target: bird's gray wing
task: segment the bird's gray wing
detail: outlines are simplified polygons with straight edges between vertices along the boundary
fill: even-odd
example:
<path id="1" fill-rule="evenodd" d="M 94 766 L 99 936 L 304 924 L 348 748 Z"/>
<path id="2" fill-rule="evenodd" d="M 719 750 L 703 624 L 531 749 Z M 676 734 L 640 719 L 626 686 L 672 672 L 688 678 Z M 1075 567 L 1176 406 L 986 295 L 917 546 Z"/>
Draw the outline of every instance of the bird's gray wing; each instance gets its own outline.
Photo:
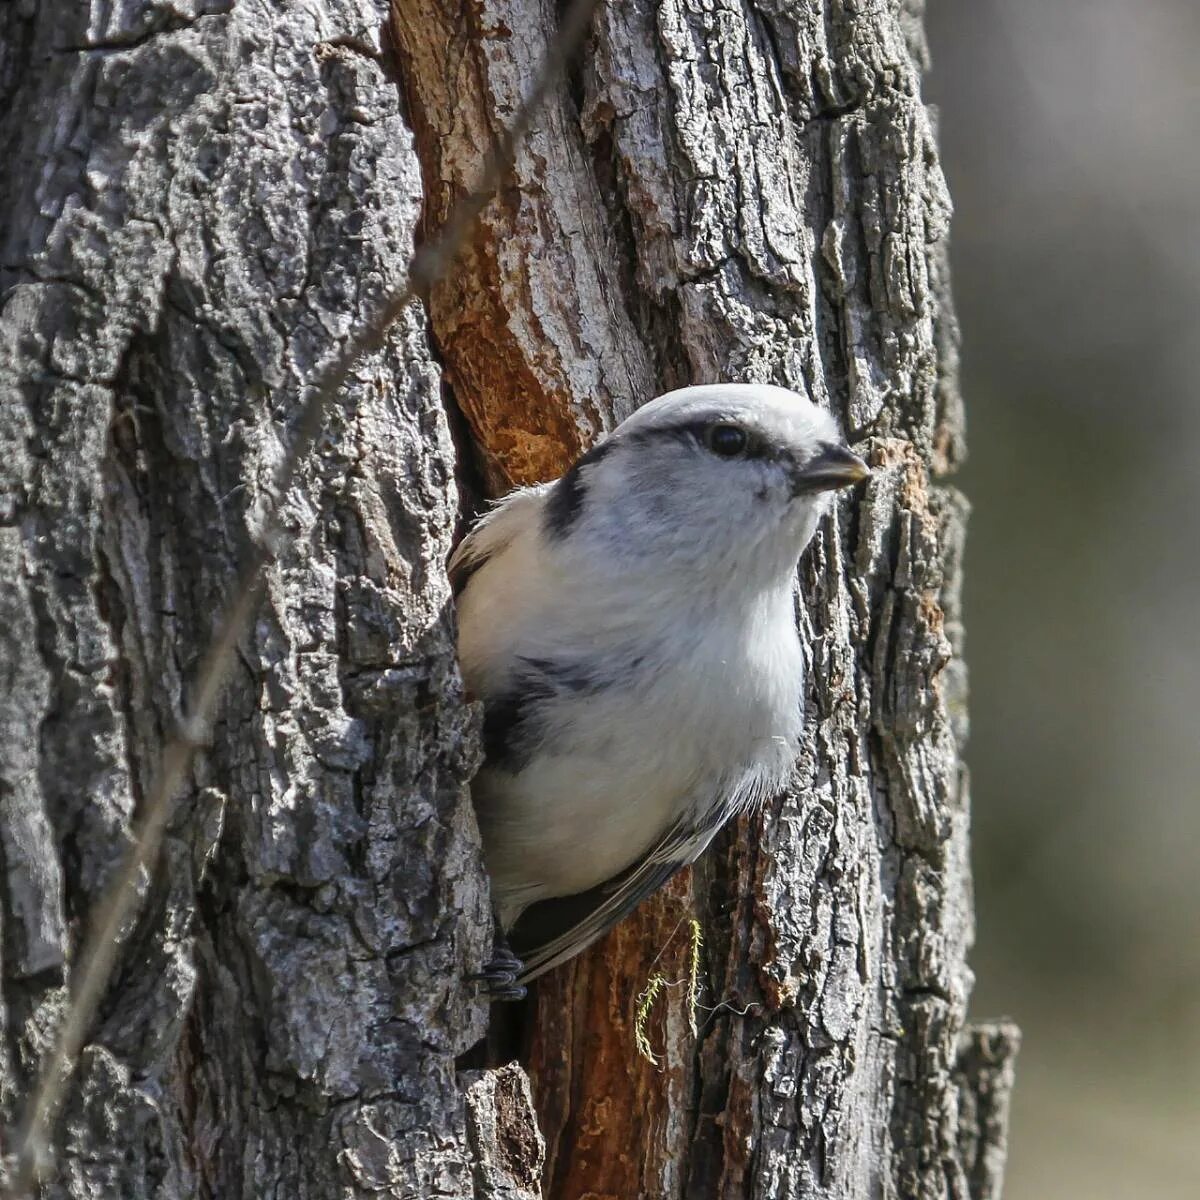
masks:
<path id="1" fill-rule="evenodd" d="M 539 901 L 527 908 L 507 935 L 510 947 L 524 966 L 517 983 L 525 984 L 576 955 L 604 934 L 668 881 L 676 872 L 695 858 L 715 833 L 715 828 L 706 840 L 689 855 L 684 844 L 676 846 L 673 838 L 665 839 L 646 857 L 615 878 L 586 892 Z"/>
<path id="2" fill-rule="evenodd" d="M 466 534 L 451 556 L 447 565 L 447 571 L 453 595 L 456 599 L 461 595 L 476 572 L 496 553 L 507 543 L 484 548 L 479 545 L 481 529 L 477 526 Z"/>
<path id="3" fill-rule="evenodd" d="M 694 861 L 709 844 L 728 816 L 744 807 L 750 798 L 751 784 L 747 780 L 726 803 L 714 803 L 698 821 L 677 824 L 637 862 L 612 879 L 586 892 L 538 901 L 525 910 L 507 934 L 511 949 L 524 965 L 518 983 L 526 983 L 571 958 L 599 938 L 667 882 L 678 870 Z"/>
<path id="4" fill-rule="evenodd" d="M 491 559 L 501 554 L 521 531 L 539 519 L 549 485 L 516 489 L 492 505 L 465 535 L 451 555 L 447 567 L 453 594 L 457 599 L 464 591 L 474 574 Z"/>

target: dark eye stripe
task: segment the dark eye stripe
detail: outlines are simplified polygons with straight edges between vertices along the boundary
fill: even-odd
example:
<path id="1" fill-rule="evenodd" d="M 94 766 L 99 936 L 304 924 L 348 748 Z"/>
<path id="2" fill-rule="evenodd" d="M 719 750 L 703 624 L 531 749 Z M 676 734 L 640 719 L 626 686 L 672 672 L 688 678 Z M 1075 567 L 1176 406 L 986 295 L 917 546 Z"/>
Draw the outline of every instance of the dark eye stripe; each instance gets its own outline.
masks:
<path id="1" fill-rule="evenodd" d="M 684 441 L 710 452 L 707 439 L 710 432 L 715 426 L 731 426 L 743 429 L 747 436 L 747 444 L 740 456 L 746 458 L 773 458 L 769 444 L 758 434 L 739 425 L 735 419 L 724 419 L 682 422 L 672 425 L 666 425 L 626 435 L 626 442 L 647 441 L 672 438 Z"/>
<path id="2" fill-rule="evenodd" d="M 581 513 L 586 493 L 585 481 L 581 477 L 582 470 L 601 461 L 616 445 L 610 439 L 598 444 L 579 458 L 555 485 L 549 494 L 544 512 L 547 532 L 553 537 L 562 538 L 568 534 Z"/>

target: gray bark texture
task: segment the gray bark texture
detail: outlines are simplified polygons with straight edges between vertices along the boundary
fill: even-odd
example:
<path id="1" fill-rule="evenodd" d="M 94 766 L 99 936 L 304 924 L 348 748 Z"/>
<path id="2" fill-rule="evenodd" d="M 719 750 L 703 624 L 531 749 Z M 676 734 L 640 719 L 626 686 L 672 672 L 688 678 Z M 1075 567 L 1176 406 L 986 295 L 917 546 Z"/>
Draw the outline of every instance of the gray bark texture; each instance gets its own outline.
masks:
<path id="1" fill-rule="evenodd" d="M 206 751 L 197 760 L 57 1122 L 45 1197 L 477 1197 L 550 1198 L 996 1197 L 1016 1031 L 966 1027 L 971 925 L 959 586 L 965 503 L 942 481 L 963 454 L 945 248 L 949 206 L 921 84 L 920 0 L 608 0 L 456 264 L 354 372 L 283 511 L 285 534 Z M 403 280 L 414 240 L 437 228 L 532 84 L 557 22 L 550 0 L 316 0 L 301 6 L 242 0 L 15 1 L 0 8 L 0 1115 L 11 1130 L 62 1015 L 87 918 L 120 858 L 193 674 L 258 528 L 303 386 Z M 491 917 L 467 785 L 478 760 L 477 714 L 460 688 L 445 567 L 460 498 L 555 475 L 598 434 L 668 386 L 719 379 L 771 380 L 804 391 L 836 413 L 876 470 L 864 494 L 843 501 L 802 562 L 799 618 L 809 652 L 806 739 L 790 792 L 729 831 L 702 862 L 591 952 L 542 981 L 521 1020 L 522 1065 L 459 1073 L 455 1060 L 486 1033 L 488 1011 L 462 979 L 488 956 Z M 665 986 L 644 1023 L 660 1065 L 635 1050 L 635 1002 L 653 973 L 686 979 L 691 916 L 702 934 L 699 1007 L 690 1014 L 686 986 Z"/>

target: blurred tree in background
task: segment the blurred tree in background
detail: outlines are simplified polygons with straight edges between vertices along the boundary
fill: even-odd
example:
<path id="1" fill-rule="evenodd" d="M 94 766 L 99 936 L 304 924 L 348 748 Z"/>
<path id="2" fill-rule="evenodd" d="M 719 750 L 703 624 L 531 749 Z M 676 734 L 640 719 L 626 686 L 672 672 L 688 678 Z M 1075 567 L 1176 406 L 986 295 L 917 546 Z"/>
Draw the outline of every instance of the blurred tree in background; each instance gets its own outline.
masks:
<path id="1" fill-rule="evenodd" d="M 1200 457 L 1200 343 L 1195 326 L 1200 304 L 1200 11 L 1192 0 L 1079 0 L 931 1 L 926 12 L 933 59 L 925 96 L 940 107 L 943 157 L 956 207 L 952 256 L 962 328 L 971 458 L 961 481 L 973 504 L 966 586 L 978 920 L 976 1006 L 1018 1016 L 1027 1038 L 1014 1104 L 1008 1198 L 1193 1197 L 1200 1177 L 1200 952 L 1197 940 L 1200 746 L 1200 657 L 1196 650 L 1200 587 L 1195 528 Z"/>

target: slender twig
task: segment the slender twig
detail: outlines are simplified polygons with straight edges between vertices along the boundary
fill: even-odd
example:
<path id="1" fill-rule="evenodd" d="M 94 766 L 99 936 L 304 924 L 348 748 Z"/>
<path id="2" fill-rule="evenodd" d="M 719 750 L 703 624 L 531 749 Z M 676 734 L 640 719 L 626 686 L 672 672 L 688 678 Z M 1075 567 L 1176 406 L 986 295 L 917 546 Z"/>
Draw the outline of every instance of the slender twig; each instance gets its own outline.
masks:
<path id="1" fill-rule="evenodd" d="M 294 428 L 291 446 L 274 475 L 271 508 L 195 678 L 189 714 L 166 747 L 132 842 L 109 889 L 97 907 L 72 978 L 69 1006 L 23 1118 L 6 1195 L 13 1200 L 29 1195 L 42 1174 L 48 1136 L 120 948 L 122 934 L 138 906 L 138 879 L 155 864 L 173 799 L 187 776 L 194 754 L 206 741 L 214 712 L 233 660 L 235 650 L 256 609 L 263 590 L 263 571 L 274 555 L 281 533 L 277 514 L 319 433 L 330 401 L 340 392 L 357 360 L 384 345 L 388 330 L 411 300 L 429 289 L 450 266 L 479 215 L 490 200 L 540 106 L 585 35 L 598 0 L 573 0 L 545 57 L 533 89 L 522 104 L 511 127 L 497 141 L 485 161 L 477 185 L 457 202 L 438 235 L 413 255 L 404 284 L 318 374 L 310 386 Z"/>

